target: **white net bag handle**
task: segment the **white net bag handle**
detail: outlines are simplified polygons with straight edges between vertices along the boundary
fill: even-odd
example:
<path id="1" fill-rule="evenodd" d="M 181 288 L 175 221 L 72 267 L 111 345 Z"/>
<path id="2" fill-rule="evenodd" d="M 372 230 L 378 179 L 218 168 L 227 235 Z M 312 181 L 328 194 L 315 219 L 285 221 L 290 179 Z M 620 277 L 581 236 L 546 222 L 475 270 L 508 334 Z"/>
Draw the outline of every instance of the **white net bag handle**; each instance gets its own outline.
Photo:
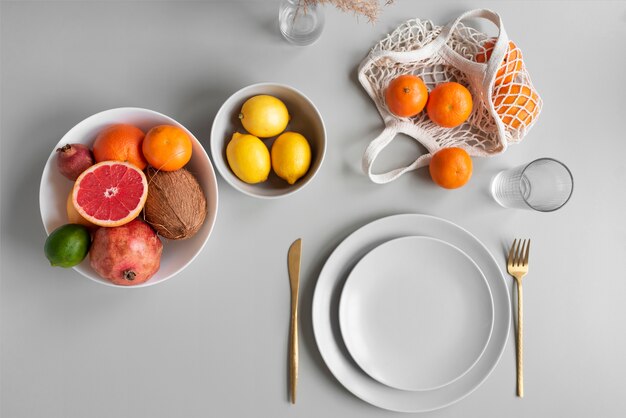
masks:
<path id="1" fill-rule="evenodd" d="M 386 58 L 401 64 L 424 60 L 433 55 L 438 54 L 455 67 L 467 73 L 481 75 L 483 88 L 483 92 L 486 96 L 489 104 L 492 99 L 492 93 L 497 71 L 508 50 L 509 40 L 499 15 L 489 9 L 475 9 L 464 13 L 444 26 L 438 36 L 431 42 L 418 49 L 407 51 L 378 50 L 371 53 L 368 61 Z M 368 146 L 363 156 L 362 163 L 362 169 L 373 182 L 380 184 L 391 182 L 405 173 L 429 165 L 434 149 L 429 149 L 428 144 L 423 144 L 427 149 L 427 153 L 419 156 L 412 164 L 383 173 L 377 174 L 372 172 L 373 163 L 383 149 L 387 147 L 396 137 L 398 133 L 415 134 L 416 126 L 407 121 L 400 120 L 394 117 L 385 117 L 385 129 Z M 469 18 L 484 18 L 495 24 L 498 29 L 498 36 L 489 60 L 485 63 L 480 63 L 469 60 L 459 54 L 447 45 L 452 33 L 462 20 Z M 506 143 L 504 128 L 494 108 L 490 105 L 490 112 L 497 122 L 497 126 L 501 140 Z"/>

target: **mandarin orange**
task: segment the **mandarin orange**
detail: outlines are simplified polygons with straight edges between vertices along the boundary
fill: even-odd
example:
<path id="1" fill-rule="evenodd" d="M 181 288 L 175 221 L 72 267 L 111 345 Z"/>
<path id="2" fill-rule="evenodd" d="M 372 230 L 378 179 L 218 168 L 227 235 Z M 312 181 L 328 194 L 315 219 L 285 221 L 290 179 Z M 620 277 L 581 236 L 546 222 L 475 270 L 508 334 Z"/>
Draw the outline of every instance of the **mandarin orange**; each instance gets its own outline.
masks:
<path id="1" fill-rule="evenodd" d="M 513 41 L 509 41 L 509 46 L 502 62 L 498 69 L 495 82 L 496 86 L 512 82 L 521 69 L 523 64 L 521 51 Z M 490 58 L 496 42 L 496 38 L 491 38 L 483 44 L 483 50 L 477 54 L 475 58 L 478 63 L 486 63 Z"/>
<path id="2" fill-rule="evenodd" d="M 494 106 L 500 118 L 504 124 L 513 129 L 530 126 L 540 111 L 539 104 L 540 100 L 538 94 L 528 86 L 523 84 L 513 83 L 515 84 L 501 86 L 494 91 L 493 96 L 493 100 Z"/>
<path id="3" fill-rule="evenodd" d="M 147 166 L 147 162 L 143 155 L 141 148 L 145 136 L 144 132 L 135 126 L 128 124 L 114 124 L 101 131 L 96 138 L 93 147 L 94 158 L 97 163 L 105 161 L 119 161 L 131 163 L 142 170 Z"/>
<path id="4" fill-rule="evenodd" d="M 391 81 L 385 91 L 385 99 L 387 106 L 391 112 L 397 116 L 404 117 L 411 117 L 416 115 L 424 109 L 428 98 L 428 90 L 422 79 L 414 75 L 407 74 L 398 76 Z"/>
<path id="5" fill-rule="evenodd" d="M 441 187 L 448 189 L 453 189 L 461 187 L 467 183 L 471 177 L 473 167 L 471 157 L 464 149 L 456 147 L 442 149 L 433 155 L 429 167 L 430 174 L 433 181 Z"/>
<path id="6" fill-rule="evenodd" d="M 432 122 L 442 127 L 451 128 L 458 126 L 467 120 L 472 111 L 473 103 L 471 94 L 467 88 L 456 82 L 448 82 L 437 85 L 431 92 L 426 106 L 428 115 Z"/>
<path id="7" fill-rule="evenodd" d="M 161 125 L 153 128 L 147 133 L 142 146 L 143 153 L 149 164 L 157 170 L 170 171 L 178 170 L 187 164 L 191 158 L 192 154 L 192 141 L 186 131 L 179 127 L 171 125 Z"/>

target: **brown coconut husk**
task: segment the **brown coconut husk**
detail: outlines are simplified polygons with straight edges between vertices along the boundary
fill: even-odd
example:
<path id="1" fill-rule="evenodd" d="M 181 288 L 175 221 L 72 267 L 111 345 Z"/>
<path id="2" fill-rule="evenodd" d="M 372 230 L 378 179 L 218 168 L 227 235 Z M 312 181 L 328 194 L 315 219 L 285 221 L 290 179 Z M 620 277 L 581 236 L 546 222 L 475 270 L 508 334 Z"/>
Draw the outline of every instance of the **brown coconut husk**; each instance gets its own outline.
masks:
<path id="1" fill-rule="evenodd" d="M 183 168 L 175 171 L 158 171 L 151 167 L 147 167 L 146 172 L 148 183 L 148 194 L 144 209 L 145 220 L 156 230 L 158 234 L 168 239 L 177 240 L 189 238 L 198 232 L 207 215 L 207 201 L 201 187 L 195 177 L 187 170 Z"/>

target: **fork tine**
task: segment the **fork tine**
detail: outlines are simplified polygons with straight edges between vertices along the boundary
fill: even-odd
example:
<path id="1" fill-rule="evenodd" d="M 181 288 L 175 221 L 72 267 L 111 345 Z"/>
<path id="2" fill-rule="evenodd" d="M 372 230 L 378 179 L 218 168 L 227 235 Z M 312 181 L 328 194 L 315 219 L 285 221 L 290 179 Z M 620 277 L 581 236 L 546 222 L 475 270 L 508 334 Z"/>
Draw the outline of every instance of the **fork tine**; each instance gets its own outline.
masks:
<path id="1" fill-rule="evenodd" d="M 523 262 L 523 265 L 526 266 L 528 265 L 529 252 L 530 244 L 530 240 L 529 238 L 525 249 L 525 250 Z"/>
<path id="2" fill-rule="evenodd" d="M 514 260 L 513 255 L 514 257 L 514 252 L 515 246 L 517 242 L 517 239 L 515 239 L 511 246 L 511 248 L 508 255 L 508 261 L 507 259 L 508 264 L 512 265 Z"/>
<path id="3" fill-rule="evenodd" d="M 521 244 L 520 250 L 518 256 L 519 256 L 517 260 L 517 266 L 524 266 L 523 262 L 526 249 L 527 241 L 528 240 L 524 239 Z"/>
<path id="4" fill-rule="evenodd" d="M 523 240 L 519 239 L 516 246 L 514 258 L 514 264 L 515 266 L 519 266 L 520 260 L 520 248 Z"/>

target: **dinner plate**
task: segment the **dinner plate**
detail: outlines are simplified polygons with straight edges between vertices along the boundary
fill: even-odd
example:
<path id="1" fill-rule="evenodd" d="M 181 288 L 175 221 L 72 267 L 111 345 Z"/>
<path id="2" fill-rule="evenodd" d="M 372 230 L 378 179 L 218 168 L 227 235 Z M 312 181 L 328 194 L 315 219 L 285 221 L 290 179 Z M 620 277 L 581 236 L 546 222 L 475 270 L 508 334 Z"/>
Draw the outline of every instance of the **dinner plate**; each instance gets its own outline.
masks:
<path id="1" fill-rule="evenodd" d="M 348 276 L 340 298 L 339 315 L 341 332 L 347 348 L 358 365 L 373 378 L 389 386 L 404 390 L 432 390 L 453 382 L 464 375 L 480 358 L 489 340 L 493 322 L 493 305 L 490 289 L 483 274 L 474 261 L 458 248 L 441 240 L 422 236 L 410 236 L 389 241 L 378 246 L 363 257 Z"/>
<path id="2" fill-rule="evenodd" d="M 348 236 L 330 255 L 318 277 L 312 305 L 312 318 L 314 333 L 321 355 L 332 373 L 344 387 L 363 400 L 381 408 L 402 412 L 424 412 L 442 408 L 462 399 L 471 393 L 486 379 L 497 364 L 505 347 L 509 331 L 511 316 L 509 295 L 503 275 L 492 255 L 478 239 L 464 229 L 451 222 L 433 216 L 414 214 L 403 214 L 383 218 L 365 225 Z M 384 385 L 368 376 L 352 359 L 343 341 L 339 327 L 338 307 L 341 291 L 348 275 L 356 263 L 373 248 L 392 239 L 414 235 L 434 237 L 445 241 L 459 248 L 475 261 L 483 273 L 491 290 L 493 301 L 493 327 L 491 337 L 483 354 L 473 367 L 461 378 L 443 387 L 428 391 L 403 391 Z"/>

